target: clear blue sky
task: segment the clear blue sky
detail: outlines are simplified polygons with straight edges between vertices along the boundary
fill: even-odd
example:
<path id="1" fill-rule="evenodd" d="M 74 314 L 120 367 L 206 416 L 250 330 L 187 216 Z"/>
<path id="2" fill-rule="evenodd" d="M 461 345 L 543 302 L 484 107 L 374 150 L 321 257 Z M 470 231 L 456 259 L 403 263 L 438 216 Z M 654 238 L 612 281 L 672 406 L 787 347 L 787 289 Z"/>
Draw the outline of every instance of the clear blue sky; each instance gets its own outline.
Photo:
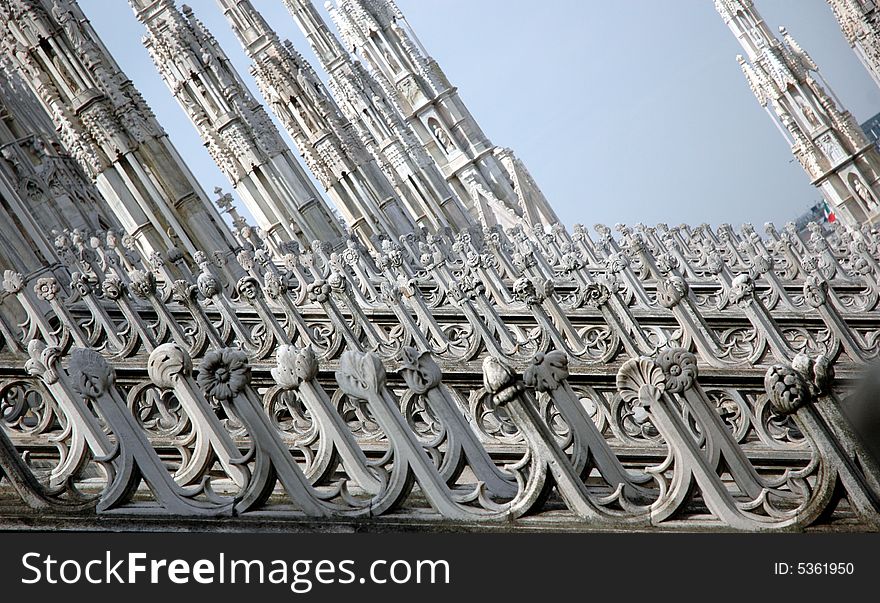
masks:
<path id="1" fill-rule="evenodd" d="M 396 0 L 424 45 L 440 64 L 489 137 L 498 145 L 512 147 L 521 157 L 565 223 L 700 223 L 785 222 L 794 218 L 820 198 L 783 139 L 750 91 L 734 58 L 741 49 L 714 10 L 712 0 Z M 231 189 L 206 152 L 195 130 L 164 86 L 140 41 L 143 31 L 125 0 L 80 0 L 81 6 L 126 73 L 134 81 L 209 194 L 217 184 Z M 755 3 L 772 29 L 784 24 L 814 59 L 834 91 L 860 123 L 880 111 L 880 93 L 843 38 L 825 0 L 759 0 Z M 247 69 L 248 63 L 214 0 L 189 0 L 189 4 L 218 39 L 259 99 Z M 275 29 L 318 66 L 313 54 L 280 0 L 254 0 Z"/>

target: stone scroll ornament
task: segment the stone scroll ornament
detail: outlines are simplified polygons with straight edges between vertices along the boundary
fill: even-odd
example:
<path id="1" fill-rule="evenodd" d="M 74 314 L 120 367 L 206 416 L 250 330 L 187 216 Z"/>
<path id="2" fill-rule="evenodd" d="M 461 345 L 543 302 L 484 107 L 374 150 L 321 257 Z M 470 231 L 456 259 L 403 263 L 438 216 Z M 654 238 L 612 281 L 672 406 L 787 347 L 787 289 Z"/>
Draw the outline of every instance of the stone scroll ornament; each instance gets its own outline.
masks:
<path id="1" fill-rule="evenodd" d="M 0 427 L 0 481 L 6 480 L 26 505 L 37 511 L 60 513 L 81 513 L 93 509 L 97 503 L 96 499 L 83 496 L 73 485 L 71 479 L 66 479 L 62 484 L 55 486 L 45 485 L 38 480 L 4 430 Z"/>
<path id="2" fill-rule="evenodd" d="M 266 415 L 256 394 L 249 386 L 251 375 L 247 355 L 237 348 L 221 348 L 208 352 L 199 366 L 197 381 L 205 397 L 229 406 L 244 427 L 250 439 L 251 449 L 244 455 L 230 461 L 234 464 L 244 465 L 252 461 L 251 478 L 247 485 L 235 498 L 234 513 L 241 514 L 260 509 L 265 505 L 272 493 L 276 484 L 280 483 L 295 509 L 286 511 L 313 517 L 326 517 L 336 513 L 342 514 L 347 509 L 324 500 L 338 496 L 338 491 L 323 493 L 313 488 Z"/>
<path id="3" fill-rule="evenodd" d="M 462 492 L 451 490 L 442 474 L 438 471 L 401 413 L 399 401 L 386 385 L 386 372 L 379 357 L 373 353 L 346 351 L 342 356 L 336 378 L 341 390 L 349 397 L 366 401 L 372 413 L 389 440 L 393 462 L 389 482 L 389 490 L 399 498 L 386 497 L 387 508 L 392 508 L 401 502 L 412 487 L 413 480 L 417 481 L 424 495 L 435 510 L 446 518 L 462 521 L 502 521 L 509 518 L 510 503 L 499 505 L 490 500 L 484 495 L 485 489 L 481 483 L 474 488 Z M 467 506 L 467 502 L 478 502 L 480 507 Z"/>
<path id="4" fill-rule="evenodd" d="M 653 480 L 651 475 L 633 473 L 625 469 L 585 410 L 578 397 L 568 383 L 569 372 L 567 355 L 560 351 L 553 351 L 538 355 L 524 373 L 524 382 L 526 386 L 549 395 L 553 403 L 572 432 L 571 463 L 584 479 L 595 468 L 620 496 L 629 499 L 627 503 L 633 510 L 647 498 L 656 498 L 659 493 L 644 486 Z"/>
<path id="5" fill-rule="evenodd" d="M 469 467 L 489 495 L 509 500 L 517 495 L 518 488 L 513 475 L 505 473 L 496 466 L 459 409 L 449 390 L 442 383 L 442 371 L 429 352 L 407 347 L 402 350 L 401 373 L 408 387 L 414 394 L 425 396 L 430 407 L 441 423 L 442 433 L 435 441 L 437 446 L 445 442 L 445 448 L 439 470 L 450 485 L 454 484 L 464 469 Z"/>
<path id="6" fill-rule="evenodd" d="M 287 405 L 292 406 L 290 396 L 296 396 L 303 403 L 313 419 L 317 422 L 320 437 L 318 449 L 306 475 L 314 484 L 327 481 L 341 462 L 346 473 L 359 487 L 370 494 L 378 494 L 384 489 L 383 470 L 370 463 L 328 395 L 316 378 L 319 366 L 315 353 L 310 346 L 300 349 L 284 344 L 276 351 L 276 366 L 270 370 L 279 390 L 289 394 L 284 399 Z M 295 416 L 297 411 L 291 407 L 290 412 Z M 271 400 L 272 394 L 268 393 L 266 397 Z"/>
<path id="7" fill-rule="evenodd" d="M 232 461 L 241 457 L 238 448 L 218 418 L 210 404 L 204 397 L 192 377 L 192 359 L 186 351 L 175 343 L 167 343 L 159 346 L 150 353 L 147 364 L 147 372 L 154 385 L 164 389 L 173 390 L 191 423 L 194 431 L 194 440 L 191 453 L 175 474 L 175 481 L 182 485 L 198 483 L 206 476 L 216 460 L 237 486 L 244 489 L 250 478 L 247 467 Z"/>
<path id="8" fill-rule="evenodd" d="M 856 434 L 849 420 L 841 410 L 841 402 L 831 389 L 834 378 L 833 366 L 824 355 L 812 358 L 805 354 L 799 354 L 790 365 L 773 365 L 767 371 L 764 384 L 772 408 L 780 415 L 791 415 L 810 441 L 828 468 L 828 472 L 837 478 L 844 489 L 835 492 L 835 496 L 845 495 L 856 512 L 863 520 L 875 526 L 880 525 L 880 468 L 874 456 Z"/>
<path id="9" fill-rule="evenodd" d="M 819 458 L 802 469 L 787 470 L 779 477 L 772 479 L 759 476 L 742 450 L 736 444 L 712 403 L 697 383 L 697 367 L 694 355 L 682 349 L 672 349 L 662 353 L 656 360 L 644 357 L 630 360 L 622 365 L 617 375 L 617 387 L 624 402 L 642 407 L 663 437 L 669 449 L 668 457 L 659 469 L 672 468 L 672 478 L 663 486 L 667 494 L 652 505 L 652 521 L 658 523 L 669 519 L 684 510 L 696 487 L 709 510 L 724 524 L 735 529 L 750 530 L 793 528 L 808 525 L 824 510 L 834 490 L 835 480 L 825 471 L 816 471 Z M 702 443 L 695 438 L 682 413 L 684 407 L 697 423 Z M 726 467 L 737 486 L 732 489 L 720 478 Z"/>
<path id="10" fill-rule="evenodd" d="M 197 487 L 183 488 L 176 483 L 162 462 L 116 389 L 114 371 L 99 353 L 91 349 L 75 348 L 71 352 L 68 370 L 73 388 L 82 399 L 94 403 L 115 437 L 115 447 L 109 454 L 95 460 L 113 465 L 113 478 L 102 493 L 96 509 L 98 513 L 137 514 L 185 516 L 206 516 L 229 515 L 232 511 L 232 500 L 217 496 L 213 491 L 207 478 Z M 147 484 L 154 500 L 149 502 L 137 501 L 138 487 L 142 481 Z M 195 498 L 204 493 L 204 499 Z"/>

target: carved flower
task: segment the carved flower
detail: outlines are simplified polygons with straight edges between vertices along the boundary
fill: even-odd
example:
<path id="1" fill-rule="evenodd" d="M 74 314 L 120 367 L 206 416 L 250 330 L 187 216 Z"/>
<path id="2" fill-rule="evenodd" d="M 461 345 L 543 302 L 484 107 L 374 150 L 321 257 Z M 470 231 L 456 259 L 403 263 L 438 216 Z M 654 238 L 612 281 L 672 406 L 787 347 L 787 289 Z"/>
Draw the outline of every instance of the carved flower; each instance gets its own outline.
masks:
<path id="1" fill-rule="evenodd" d="M 697 369 L 696 358 L 691 352 L 678 348 L 663 351 L 658 357 L 656 362 L 663 372 L 666 384 L 666 391 L 670 393 L 680 393 L 692 387 L 698 375 Z"/>
<path id="2" fill-rule="evenodd" d="M 34 291 L 39 299 L 46 301 L 53 301 L 60 290 L 55 277 L 45 277 L 37 280 L 37 281 L 34 287 Z"/>
<path id="3" fill-rule="evenodd" d="M 197 382 L 207 398 L 213 398 L 219 401 L 226 401 L 231 399 L 241 392 L 250 381 L 250 370 L 246 354 L 240 350 L 233 348 L 224 348 L 208 352 L 200 365 Z"/>
<path id="4" fill-rule="evenodd" d="M 22 274 L 11 270 L 5 270 L 3 284 L 4 290 L 11 294 L 15 294 L 21 291 L 24 285 L 24 280 Z"/>
<path id="5" fill-rule="evenodd" d="M 872 271 L 872 268 L 868 261 L 863 257 L 857 257 L 853 262 L 852 266 L 854 271 L 855 272 L 862 275 L 866 275 Z"/>
<path id="6" fill-rule="evenodd" d="M 355 249 L 349 247 L 342 251 L 341 256 L 342 261 L 346 264 L 352 266 L 358 264 L 360 260 L 360 256 L 359 252 Z"/>
<path id="7" fill-rule="evenodd" d="M 330 285 L 322 279 L 318 279 L 308 286 L 308 296 L 310 302 L 323 303 L 328 302 L 331 289 Z"/>

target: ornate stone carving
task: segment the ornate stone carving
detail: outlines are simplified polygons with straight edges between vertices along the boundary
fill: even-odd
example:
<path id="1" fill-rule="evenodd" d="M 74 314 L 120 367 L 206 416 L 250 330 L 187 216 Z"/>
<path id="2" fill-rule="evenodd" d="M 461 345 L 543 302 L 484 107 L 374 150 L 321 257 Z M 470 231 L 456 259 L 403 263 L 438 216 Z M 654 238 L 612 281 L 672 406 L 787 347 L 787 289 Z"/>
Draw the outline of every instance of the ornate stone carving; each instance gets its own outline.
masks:
<path id="1" fill-rule="evenodd" d="M 686 297 L 689 290 L 689 286 L 685 280 L 678 276 L 672 276 L 658 282 L 657 293 L 658 303 L 662 306 L 670 309 L 678 305 L 680 301 Z"/>
<path id="2" fill-rule="evenodd" d="M 53 301 L 60 291 L 60 288 L 55 277 L 44 277 L 39 279 L 38 279 L 34 286 L 34 291 L 38 298 L 45 301 Z"/>
<path id="3" fill-rule="evenodd" d="M 115 372 L 104 358 L 96 350 L 81 348 L 75 348 L 71 353 L 68 369 L 72 382 L 72 386 L 78 394 L 87 399 L 96 399 L 112 388 L 115 380 Z"/>
<path id="4" fill-rule="evenodd" d="M 494 404 L 498 406 L 503 406 L 512 400 L 524 390 L 525 386 L 521 381 L 517 380 L 516 375 L 510 367 L 496 358 L 489 356 L 483 360 L 483 381 L 485 389 L 491 394 Z"/>
<path id="5" fill-rule="evenodd" d="M 147 364 L 147 371 L 150 378 L 157 386 L 164 388 L 173 388 L 180 374 L 188 375 L 192 372 L 193 366 L 192 359 L 188 353 L 175 343 L 167 343 L 159 346 L 150 353 Z"/>
<path id="6" fill-rule="evenodd" d="M 240 350 L 232 348 L 223 348 L 208 352 L 200 364 L 197 379 L 198 384 L 207 398 L 221 401 L 229 401 L 243 391 L 250 381 L 250 368 L 246 354 Z"/>
<path id="7" fill-rule="evenodd" d="M 386 380 L 386 374 L 385 369 L 379 357 L 374 353 L 349 350 L 343 353 L 340 359 L 339 368 L 336 372 L 336 380 L 342 390 L 347 394 L 357 399 L 368 399 L 371 394 L 375 394 L 385 386 Z"/>
<path id="8" fill-rule="evenodd" d="M 285 389 L 296 389 L 302 381 L 312 381 L 318 373 L 318 363 L 314 351 L 311 346 L 299 349 L 289 345 L 281 345 L 276 352 L 276 366 L 272 368 L 270 372 L 278 385 Z"/>
<path id="9" fill-rule="evenodd" d="M 791 414 L 811 401 L 809 386 L 798 371 L 792 368 L 781 365 L 774 365 L 769 368 L 766 374 L 764 383 L 766 391 L 774 410 L 781 415 Z"/>
<path id="10" fill-rule="evenodd" d="M 657 358 L 656 363 L 663 372 L 665 379 L 665 391 L 672 393 L 680 393 L 692 387 L 696 380 L 698 373 L 695 354 L 682 349 L 670 349 L 662 351 Z"/>
<path id="11" fill-rule="evenodd" d="M 536 354 L 533 363 L 524 371 L 523 380 L 526 386 L 544 392 L 555 390 L 559 385 L 561 381 L 568 378 L 569 372 L 568 366 L 569 362 L 568 355 L 563 352 L 555 350 L 549 352 Z"/>
<path id="12" fill-rule="evenodd" d="M 439 385 L 442 379 L 442 371 L 428 351 L 420 351 L 411 347 L 404 347 L 402 351 L 401 364 L 401 374 L 410 389 L 419 394 L 424 394 L 429 390 Z"/>

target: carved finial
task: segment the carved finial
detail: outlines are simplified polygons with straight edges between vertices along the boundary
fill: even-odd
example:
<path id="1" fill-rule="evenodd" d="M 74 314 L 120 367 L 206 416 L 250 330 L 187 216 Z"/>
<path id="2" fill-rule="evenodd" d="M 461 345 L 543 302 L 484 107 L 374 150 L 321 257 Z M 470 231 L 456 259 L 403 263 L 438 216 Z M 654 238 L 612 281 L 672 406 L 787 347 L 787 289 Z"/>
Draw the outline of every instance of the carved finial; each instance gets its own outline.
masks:
<path id="1" fill-rule="evenodd" d="M 182 348 L 174 343 L 167 343 L 159 346 L 150 354 L 147 364 L 147 371 L 150 378 L 155 384 L 162 388 L 173 388 L 180 374 L 190 374 L 193 367 L 191 356 Z"/>
<path id="2" fill-rule="evenodd" d="M 404 347 L 402 351 L 401 365 L 402 363 L 401 373 L 409 388 L 418 394 L 422 394 L 439 385 L 442 379 L 442 371 L 428 351 L 420 351 L 412 347 Z"/>
<path id="3" fill-rule="evenodd" d="M 156 290 L 156 283 L 155 278 L 151 272 L 146 272 L 139 270 L 132 270 L 129 274 L 131 281 L 130 288 L 135 295 L 142 298 L 146 298 L 154 294 Z"/>
<path id="4" fill-rule="evenodd" d="M 11 294 L 15 294 L 20 292 L 24 285 L 24 280 L 21 273 L 11 270 L 5 270 L 4 275 L 3 284 L 4 290 Z"/>
<path id="5" fill-rule="evenodd" d="M 628 360 L 620 368 L 617 375 L 616 384 L 619 393 L 624 402 L 640 406 L 648 406 L 652 403 L 657 401 L 666 389 L 666 378 L 662 369 L 650 358 L 642 357 Z"/>
<path id="6" fill-rule="evenodd" d="M 343 353 L 340 359 L 339 367 L 335 374 L 337 382 L 344 393 L 359 399 L 366 399 L 371 395 L 376 395 L 386 382 L 386 374 L 385 369 L 379 357 L 374 353 L 349 350 Z"/>
<path id="7" fill-rule="evenodd" d="M 551 391 L 557 389 L 562 381 L 568 378 L 569 372 L 568 365 L 569 359 L 566 353 L 557 350 L 545 353 L 537 353 L 531 366 L 527 368 L 523 375 L 525 385 L 541 392 Z"/>
<path id="8" fill-rule="evenodd" d="M 314 379 L 318 371 L 318 363 L 314 351 L 310 345 L 300 349 L 290 345 L 281 345 L 276 352 L 276 366 L 270 371 L 277 384 L 284 389 L 297 389 L 302 382 L 308 382 Z"/>
<path id="9" fill-rule="evenodd" d="M 792 368 L 782 365 L 774 365 L 769 368 L 765 376 L 764 385 L 772 406 L 777 413 L 784 415 L 790 414 L 811 401 L 809 386 L 799 372 Z"/>
<path id="10" fill-rule="evenodd" d="M 75 391 L 86 399 L 95 399 L 107 392 L 114 382 L 115 376 L 113 369 L 97 351 L 89 348 L 74 348 L 72 351 L 68 371 L 72 380 L 72 386 Z"/>
<path id="11" fill-rule="evenodd" d="M 125 292 L 125 285 L 117 275 L 112 273 L 107 275 L 101 285 L 103 296 L 107 299 L 112 300 L 116 300 Z"/>
<path id="12" fill-rule="evenodd" d="M 664 307 L 670 309 L 676 306 L 688 293 L 689 286 L 685 280 L 679 276 L 671 276 L 663 280 L 659 280 L 657 284 L 657 299 L 659 304 Z"/>
<path id="13" fill-rule="evenodd" d="M 588 284 L 583 291 L 584 304 L 591 307 L 598 307 L 604 304 L 610 299 L 611 293 L 609 287 L 602 283 L 594 282 Z"/>
<path id="14" fill-rule="evenodd" d="M 485 389 L 492 395 L 493 401 L 496 405 L 501 406 L 505 405 L 525 389 L 524 384 L 516 379 L 516 375 L 512 369 L 498 359 L 492 356 L 488 356 L 484 360 L 482 365 Z"/>
<path id="15" fill-rule="evenodd" d="M 746 304 L 754 298 L 755 290 L 755 286 L 754 281 L 750 275 L 744 273 L 737 276 L 732 281 L 729 294 L 731 302 L 735 304 Z"/>
<path id="16" fill-rule="evenodd" d="M 24 368 L 28 374 L 41 377 L 46 384 L 53 384 L 58 380 L 58 376 L 56 366 L 62 352 L 60 348 L 53 346 L 47 346 L 42 340 L 34 339 L 28 343 L 27 349 L 29 357 L 25 364 Z"/>

